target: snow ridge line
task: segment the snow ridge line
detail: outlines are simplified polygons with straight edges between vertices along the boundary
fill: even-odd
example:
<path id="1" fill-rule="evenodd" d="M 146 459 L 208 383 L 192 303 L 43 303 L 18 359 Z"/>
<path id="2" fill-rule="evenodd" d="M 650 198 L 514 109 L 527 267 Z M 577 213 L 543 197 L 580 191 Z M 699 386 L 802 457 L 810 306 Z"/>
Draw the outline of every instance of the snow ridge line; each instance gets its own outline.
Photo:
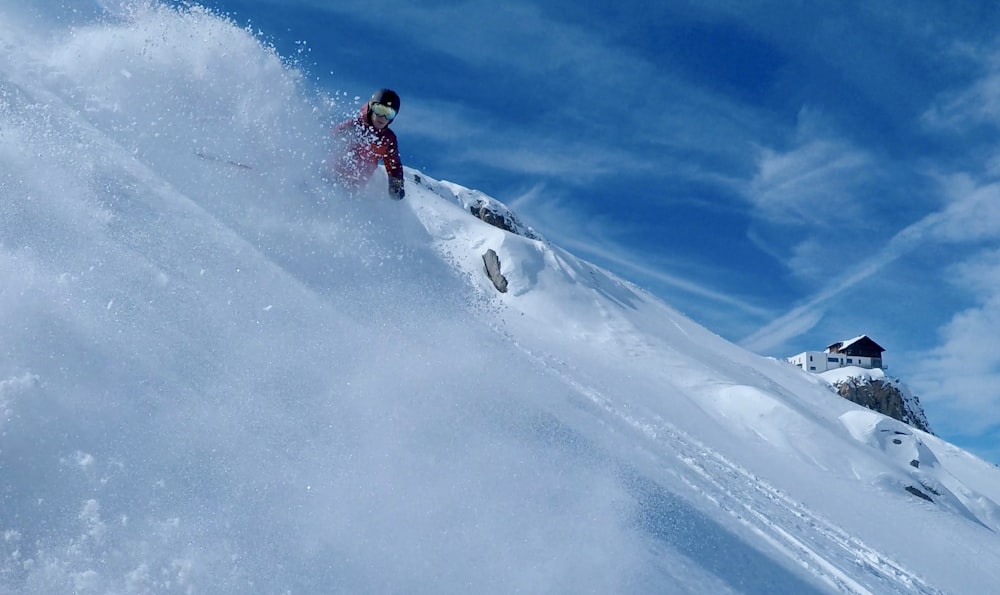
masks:
<path id="1" fill-rule="evenodd" d="M 655 442 L 659 449 L 653 453 L 670 452 L 692 472 L 692 476 L 686 476 L 678 471 L 666 468 L 672 475 L 767 541 L 817 578 L 842 593 L 865 595 L 896 593 L 900 595 L 945 595 L 897 562 L 813 512 L 765 481 L 658 416 L 654 414 L 655 423 L 646 422 L 615 406 L 613 400 L 599 390 L 585 385 L 556 368 L 544 354 L 535 353 L 519 342 L 512 341 L 515 346 L 588 400 L 593 405 Z M 758 510 L 765 509 L 770 513 L 781 511 L 788 520 L 788 526 L 803 526 L 816 535 L 813 546 L 782 529 L 782 525 Z M 846 568 L 856 568 L 859 576 L 869 576 L 872 580 L 871 589 L 859 583 Z M 763 506 L 755 507 L 751 502 L 760 502 Z M 512 338 L 500 332 L 508 341 Z"/>

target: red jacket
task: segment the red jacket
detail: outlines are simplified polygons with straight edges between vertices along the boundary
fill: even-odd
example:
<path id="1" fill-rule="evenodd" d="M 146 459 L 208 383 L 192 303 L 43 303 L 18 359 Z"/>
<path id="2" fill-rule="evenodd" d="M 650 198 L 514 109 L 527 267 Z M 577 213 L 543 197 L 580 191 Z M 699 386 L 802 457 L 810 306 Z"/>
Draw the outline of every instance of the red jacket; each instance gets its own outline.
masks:
<path id="1" fill-rule="evenodd" d="M 356 189 L 366 185 L 377 166 L 379 160 L 383 161 L 392 186 L 394 177 L 400 182 L 403 177 L 403 168 L 399 155 L 396 135 L 388 126 L 380 130 L 376 128 L 369 122 L 368 103 L 362 106 L 359 117 L 342 122 L 333 129 L 333 134 L 343 139 L 346 143 L 341 153 L 334 158 L 332 168 L 338 180 L 350 189 Z"/>

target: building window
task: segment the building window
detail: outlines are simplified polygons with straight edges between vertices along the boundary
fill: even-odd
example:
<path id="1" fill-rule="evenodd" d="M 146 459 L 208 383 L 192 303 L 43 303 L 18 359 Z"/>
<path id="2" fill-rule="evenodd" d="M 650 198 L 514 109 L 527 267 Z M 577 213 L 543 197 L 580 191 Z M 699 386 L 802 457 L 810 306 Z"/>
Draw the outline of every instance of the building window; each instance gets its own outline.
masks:
<path id="1" fill-rule="evenodd" d="M 810 371 L 816 371 L 816 367 L 814 366 L 810 366 Z"/>
<path id="2" fill-rule="evenodd" d="M 852 364 L 853 362 L 852 358 L 847 358 L 847 362 L 848 364 Z"/>
<path id="3" fill-rule="evenodd" d="M 835 363 L 839 363 L 840 362 L 839 358 L 835 357 L 828 357 L 827 360 L 829 362 Z"/>

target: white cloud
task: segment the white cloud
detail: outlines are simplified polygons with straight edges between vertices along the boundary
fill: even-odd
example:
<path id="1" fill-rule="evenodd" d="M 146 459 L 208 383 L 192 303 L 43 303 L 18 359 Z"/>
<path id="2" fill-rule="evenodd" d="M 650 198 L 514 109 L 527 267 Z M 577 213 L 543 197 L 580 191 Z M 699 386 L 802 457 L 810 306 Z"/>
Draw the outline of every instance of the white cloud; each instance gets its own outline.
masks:
<path id="1" fill-rule="evenodd" d="M 924 124 L 933 129 L 950 133 L 966 131 L 970 128 L 987 124 L 1000 127 L 1000 51 L 979 49 L 968 45 L 963 45 L 955 49 L 954 54 L 956 58 L 978 63 L 981 69 L 981 76 L 967 87 L 954 91 L 942 93 L 935 104 L 925 111 L 922 118 Z"/>
<path id="2" fill-rule="evenodd" d="M 1000 182 L 979 181 L 965 174 L 950 177 L 942 181 L 946 189 L 946 196 L 949 201 L 943 211 L 933 217 L 931 226 L 934 236 L 942 242 L 962 244 L 1000 238 Z"/>
<path id="3" fill-rule="evenodd" d="M 760 215 L 772 222 L 791 224 L 829 225 L 833 214 L 840 220 L 860 216 L 861 210 L 852 187 L 858 184 L 858 180 L 872 164 L 866 156 L 837 142 L 815 140 L 782 154 L 766 149 L 761 152 L 758 174 L 751 183 L 750 196 Z"/>
<path id="4" fill-rule="evenodd" d="M 978 434 L 1000 423 L 1000 351 L 993 348 L 1000 333 L 1000 294 L 996 294 L 977 307 L 960 312 L 941 330 L 942 343 L 918 355 L 917 373 L 911 383 L 924 399 L 950 413 L 947 426 L 959 426 L 968 434 Z M 998 275 L 995 269 L 991 274 Z"/>
<path id="5" fill-rule="evenodd" d="M 973 296 L 976 304 L 954 314 L 948 323 L 938 329 L 939 342 L 913 355 L 915 375 L 911 383 L 925 399 L 946 413 L 947 426 L 958 426 L 958 431 L 977 436 L 1000 423 L 1000 352 L 994 346 L 1000 333 L 1000 250 L 990 249 L 978 253 L 954 265 L 948 270 L 946 278 L 951 284 Z M 949 234 L 961 228 L 950 220 L 947 225 L 942 226 Z"/>
<path id="6" fill-rule="evenodd" d="M 987 299 L 1000 293 L 1000 249 L 992 249 L 980 253 L 974 258 L 958 264 L 952 268 L 950 276 L 952 282 Z"/>
<path id="7" fill-rule="evenodd" d="M 803 226 L 826 226 L 863 216 L 866 198 L 863 189 L 873 178 L 878 165 L 870 155 L 852 144 L 825 131 L 819 116 L 805 109 L 800 115 L 799 126 L 791 148 L 782 151 L 766 148 L 758 149 L 757 172 L 746 190 L 746 197 L 756 209 L 756 215 L 766 221 L 780 225 Z"/>

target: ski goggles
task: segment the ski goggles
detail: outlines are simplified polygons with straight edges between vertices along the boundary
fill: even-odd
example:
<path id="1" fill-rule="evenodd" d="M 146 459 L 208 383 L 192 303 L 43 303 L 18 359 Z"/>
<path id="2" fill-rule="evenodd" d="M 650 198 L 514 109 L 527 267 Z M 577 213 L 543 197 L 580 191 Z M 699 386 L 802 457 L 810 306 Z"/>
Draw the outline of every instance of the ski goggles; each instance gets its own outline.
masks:
<path id="1" fill-rule="evenodd" d="M 393 120 L 398 112 L 394 109 L 381 103 L 371 103 L 370 109 L 373 114 L 387 118 L 389 120 Z"/>

